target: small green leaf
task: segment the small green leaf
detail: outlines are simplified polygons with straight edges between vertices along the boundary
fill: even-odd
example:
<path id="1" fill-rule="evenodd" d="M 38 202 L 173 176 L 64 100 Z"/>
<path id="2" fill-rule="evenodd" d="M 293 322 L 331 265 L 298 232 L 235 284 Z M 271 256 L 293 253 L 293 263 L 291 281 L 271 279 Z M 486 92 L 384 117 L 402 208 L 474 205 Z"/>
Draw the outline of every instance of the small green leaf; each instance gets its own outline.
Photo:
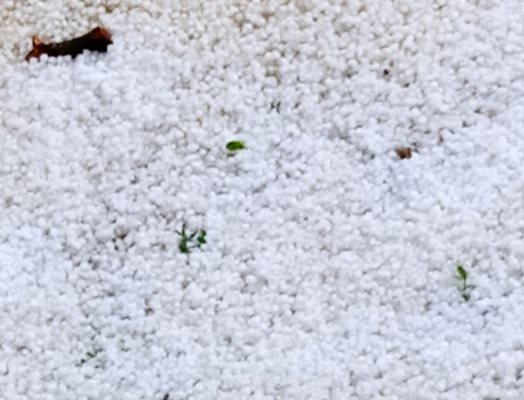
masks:
<path id="1" fill-rule="evenodd" d="M 186 236 L 185 228 L 186 229 L 185 223 L 184 225 L 183 223 L 181 231 L 174 231 L 183 238 L 187 237 Z"/>
<path id="2" fill-rule="evenodd" d="M 246 147 L 243 141 L 231 141 L 226 144 L 226 149 L 230 151 L 237 151 L 245 149 Z"/>
<path id="3" fill-rule="evenodd" d="M 191 251 L 189 251 L 189 247 L 187 243 L 187 239 L 181 239 L 178 246 L 181 253 L 186 254 L 187 254 Z"/>
<path id="4" fill-rule="evenodd" d="M 460 278 L 464 281 L 466 281 L 468 276 L 468 274 L 467 272 L 462 265 L 458 265 L 457 268 L 457 272 Z"/>
<path id="5" fill-rule="evenodd" d="M 201 229 L 199 236 L 197 238 L 198 245 L 200 246 L 204 244 L 206 244 L 206 231 L 203 229 Z"/>

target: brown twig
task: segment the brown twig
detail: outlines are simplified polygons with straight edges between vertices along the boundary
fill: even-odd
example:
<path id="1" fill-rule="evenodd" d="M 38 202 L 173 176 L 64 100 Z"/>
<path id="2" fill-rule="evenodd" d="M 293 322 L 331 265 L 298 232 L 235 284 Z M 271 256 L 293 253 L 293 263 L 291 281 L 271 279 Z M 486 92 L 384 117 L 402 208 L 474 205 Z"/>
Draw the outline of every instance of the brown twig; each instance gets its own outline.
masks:
<path id="1" fill-rule="evenodd" d="M 39 59 L 44 53 L 50 57 L 56 57 L 69 55 L 74 58 L 85 50 L 101 52 L 106 52 L 108 47 L 112 42 L 110 31 L 104 28 L 98 27 L 84 35 L 67 41 L 59 42 L 43 43 L 41 39 L 36 36 L 34 36 L 32 40 L 33 48 L 27 55 L 25 59 L 28 61 L 33 58 Z"/>

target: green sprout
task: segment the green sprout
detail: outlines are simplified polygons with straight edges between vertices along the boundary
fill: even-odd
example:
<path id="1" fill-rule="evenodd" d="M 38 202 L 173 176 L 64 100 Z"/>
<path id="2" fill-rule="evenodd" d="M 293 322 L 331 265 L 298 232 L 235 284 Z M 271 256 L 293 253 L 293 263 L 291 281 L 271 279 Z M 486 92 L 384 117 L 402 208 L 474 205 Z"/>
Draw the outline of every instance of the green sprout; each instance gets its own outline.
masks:
<path id="1" fill-rule="evenodd" d="M 180 238 L 178 245 L 179 251 L 184 254 L 189 254 L 192 248 L 200 248 L 204 244 L 206 244 L 206 232 L 204 229 L 196 230 L 188 234 L 185 222 L 182 226 L 181 231 L 176 231 Z"/>
<path id="2" fill-rule="evenodd" d="M 457 274 L 458 278 L 461 282 L 461 287 L 460 285 L 459 289 L 465 301 L 468 301 L 470 298 L 470 294 L 468 289 L 472 288 L 467 284 L 468 274 L 464 267 L 462 265 L 458 265 L 457 268 Z"/>
<path id="3" fill-rule="evenodd" d="M 226 144 L 226 149 L 231 152 L 234 152 L 245 149 L 246 147 L 244 142 L 242 141 L 231 141 Z"/>

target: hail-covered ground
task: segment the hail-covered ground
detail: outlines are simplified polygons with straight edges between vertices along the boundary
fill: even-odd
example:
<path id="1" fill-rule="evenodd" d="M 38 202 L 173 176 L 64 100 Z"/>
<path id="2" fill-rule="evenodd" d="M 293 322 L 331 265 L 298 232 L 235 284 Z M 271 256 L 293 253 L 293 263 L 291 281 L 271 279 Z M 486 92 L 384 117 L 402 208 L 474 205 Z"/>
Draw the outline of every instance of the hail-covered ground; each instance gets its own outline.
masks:
<path id="1" fill-rule="evenodd" d="M 449 400 L 521 400 L 524 396 L 524 3 L 520 0 L 213 0 L 89 0 L 1 0 L 0 5 L 0 400 L 322 400 L 326 399 Z M 82 35 L 99 24 L 111 30 L 114 42 L 107 53 L 24 62 L 33 34 L 54 42 Z M 227 151 L 230 141 L 244 141 L 245 150 Z M 399 158 L 395 148 L 411 148 L 412 158 Z M 468 275 L 465 283 L 456 277 L 459 264 Z"/>

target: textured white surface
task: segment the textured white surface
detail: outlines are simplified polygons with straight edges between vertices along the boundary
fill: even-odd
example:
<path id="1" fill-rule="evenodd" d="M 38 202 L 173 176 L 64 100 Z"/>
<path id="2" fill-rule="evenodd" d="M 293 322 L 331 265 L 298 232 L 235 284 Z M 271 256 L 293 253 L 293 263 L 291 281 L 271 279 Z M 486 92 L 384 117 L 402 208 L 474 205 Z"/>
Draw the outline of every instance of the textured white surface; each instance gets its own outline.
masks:
<path id="1" fill-rule="evenodd" d="M 427 0 L 157 1 L 1 0 L 0 9 L 0 400 L 161 400 L 270 399 L 507 400 L 524 398 L 524 195 L 524 3 L 520 0 Z M 113 31 L 114 43 L 108 54 L 23 63 L 33 33 L 57 41 L 81 34 L 102 23 Z M 187 256 L 179 253 L 177 231 L 184 224 L 208 230 L 208 244 Z M 469 303 L 462 299 L 454 273 L 459 262 L 466 266 L 474 286 Z M 229 158 L 224 145 L 232 139 L 244 140 L 249 148 Z M 398 160 L 396 146 L 415 148 L 412 159 Z"/>

